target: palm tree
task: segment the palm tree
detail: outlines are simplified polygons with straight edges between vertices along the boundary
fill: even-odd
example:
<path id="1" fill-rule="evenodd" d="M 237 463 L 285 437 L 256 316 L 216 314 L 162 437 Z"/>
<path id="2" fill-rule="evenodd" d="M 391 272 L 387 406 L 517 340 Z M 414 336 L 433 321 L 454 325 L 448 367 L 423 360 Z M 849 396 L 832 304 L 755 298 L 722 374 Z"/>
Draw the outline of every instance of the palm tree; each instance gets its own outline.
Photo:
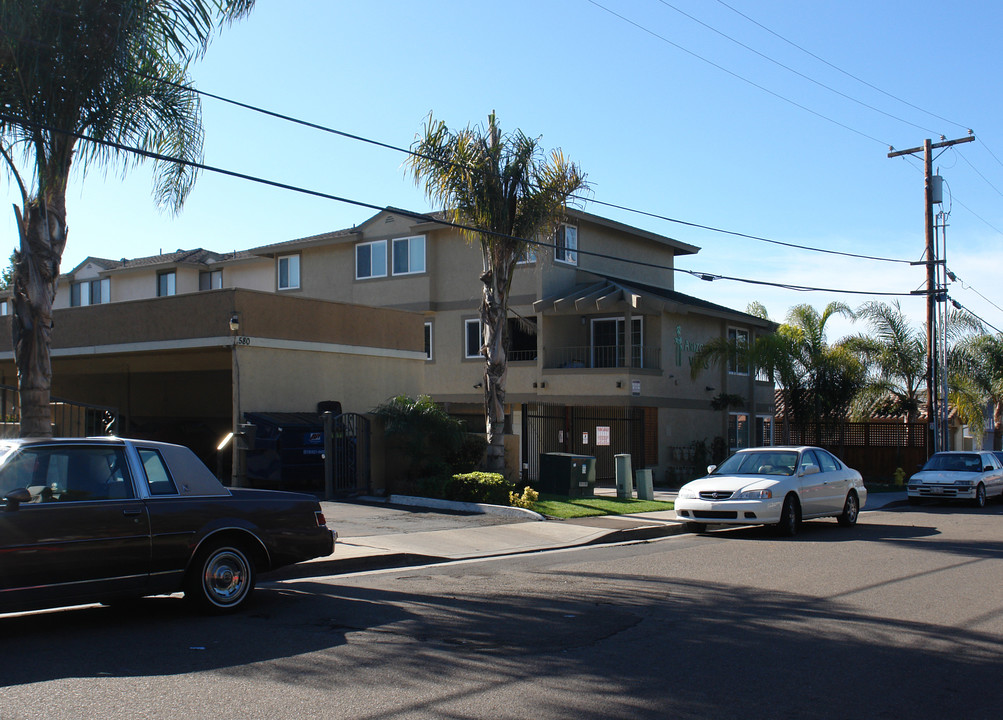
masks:
<path id="1" fill-rule="evenodd" d="M 528 249 L 527 240 L 553 236 L 565 214 L 567 198 L 587 185 L 578 166 L 568 161 L 560 150 L 553 150 L 545 160 L 538 141 L 519 131 L 503 136 L 492 112 L 486 128 L 472 127 L 453 132 L 430 114 L 406 162 L 417 184 L 424 183 L 426 195 L 432 202 L 445 208 L 448 220 L 477 229 L 463 231 L 470 242 L 479 243 L 482 259 L 480 318 L 483 329 L 482 354 L 486 357 L 483 385 L 488 445 L 487 468 L 498 472 L 504 469 L 504 410 L 507 369 L 507 319 L 510 288 L 516 263 Z"/>
<path id="2" fill-rule="evenodd" d="M 910 423 L 917 421 L 924 396 L 928 354 L 926 329 L 911 323 L 905 315 L 898 301 L 891 304 L 874 301 L 863 304 L 857 311 L 856 318 L 867 319 L 870 333 L 850 337 L 843 342 L 868 368 L 867 381 L 854 402 L 856 416 L 868 415 L 876 405 L 894 415 L 904 415 Z M 955 353 L 954 348 L 964 346 L 966 336 L 983 330 L 981 322 L 965 310 L 953 309 L 947 316 L 949 402 L 963 414 L 969 425 L 981 427 L 983 411 L 979 408 L 976 419 L 973 407 L 980 403 L 972 394 L 978 392 L 979 382 L 972 384 L 964 369 L 974 369 L 971 360 L 977 356 Z"/>
<path id="3" fill-rule="evenodd" d="M 909 422 L 916 422 L 919 414 L 922 390 L 926 376 L 927 355 L 925 330 L 916 327 L 906 318 L 897 299 L 893 304 L 875 301 L 865 303 L 857 310 L 856 317 L 867 321 L 870 334 L 856 335 L 844 341 L 844 345 L 858 356 L 868 369 L 867 381 L 854 402 L 856 416 L 869 415 L 876 404 L 884 403 L 883 410 L 895 415 L 905 415 Z"/>
<path id="4" fill-rule="evenodd" d="M 992 335 L 984 334 L 963 339 L 956 347 L 952 356 L 953 364 L 952 400 L 967 423 L 981 435 L 984 424 L 983 415 L 986 401 L 991 404 L 994 422 L 993 449 L 1003 449 L 1003 371 L 1003 334 Z"/>
<path id="5" fill-rule="evenodd" d="M 197 97 L 186 89 L 188 64 L 205 52 L 218 22 L 230 21 L 248 14 L 255 0 L 1 0 L 0 5 L 0 154 L 19 191 L 22 203 L 15 210 L 19 236 L 13 275 L 12 335 L 21 406 L 22 436 L 50 436 L 49 402 L 51 382 L 50 344 L 52 327 L 52 305 L 67 235 L 66 195 L 71 167 L 76 161 L 83 172 L 93 163 L 105 166 L 118 159 L 128 168 L 143 157 L 123 150 L 123 145 L 179 159 L 183 162 L 156 162 L 155 196 L 158 204 L 178 212 L 193 184 L 196 173 L 189 163 L 202 157 L 201 111 Z"/>
<path id="6" fill-rule="evenodd" d="M 829 421 L 842 422 L 851 401 L 863 381 L 863 367 L 845 347 L 828 345 L 825 329 L 828 322 L 834 315 L 853 316 L 852 312 L 846 304 L 833 302 L 828 305 L 821 314 L 810 305 L 798 305 L 789 310 L 786 322 L 778 327 L 777 332 L 758 336 L 752 344 L 743 345 L 719 337 L 708 342 L 693 357 L 692 372 L 694 378 L 707 363 L 724 363 L 741 357 L 752 367 L 760 368 L 772 377 L 779 387 L 785 408 L 785 416 L 795 428 L 801 428 L 803 434 L 810 425 L 814 427 L 817 441 L 821 440 L 821 423 Z M 765 307 L 754 302 L 749 308 L 749 313 L 768 320 Z"/>

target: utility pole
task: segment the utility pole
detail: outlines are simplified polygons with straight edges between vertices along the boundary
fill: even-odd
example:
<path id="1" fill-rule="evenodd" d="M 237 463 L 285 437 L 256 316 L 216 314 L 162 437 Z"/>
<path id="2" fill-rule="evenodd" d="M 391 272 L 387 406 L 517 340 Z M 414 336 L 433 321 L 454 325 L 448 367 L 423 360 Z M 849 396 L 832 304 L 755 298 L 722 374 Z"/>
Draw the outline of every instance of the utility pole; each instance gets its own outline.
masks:
<path id="1" fill-rule="evenodd" d="M 889 158 L 918 154 L 922 152 L 924 156 L 925 192 L 925 234 L 927 282 L 925 291 L 920 291 L 927 296 L 927 358 L 926 381 L 927 391 L 926 412 L 928 424 L 927 433 L 928 449 L 940 450 L 940 433 L 934 432 L 936 414 L 937 362 L 936 346 L 937 342 L 936 329 L 936 304 L 942 290 L 937 283 L 936 266 L 937 261 L 934 231 L 932 154 L 933 150 L 973 141 L 974 134 L 970 129 L 968 137 L 948 141 L 942 137 L 940 142 L 934 143 L 929 139 L 924 140 L 923 146 L 900 151 L 890 148 Z"/>

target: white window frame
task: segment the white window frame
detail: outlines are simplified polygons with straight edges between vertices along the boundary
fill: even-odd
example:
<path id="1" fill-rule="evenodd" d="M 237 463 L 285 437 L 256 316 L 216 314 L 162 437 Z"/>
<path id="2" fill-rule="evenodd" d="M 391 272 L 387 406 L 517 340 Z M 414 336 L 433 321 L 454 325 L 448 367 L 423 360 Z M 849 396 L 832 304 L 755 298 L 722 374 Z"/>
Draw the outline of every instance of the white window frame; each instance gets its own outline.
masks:
<path id="1" fill-rule="evenodd" d="M 424 324 L 426 343 L 427 343 L 426 356 L 426 361 L 430 361 L 433 360 L 434 352 L 434 332 L 433 323 L 427 320 Z"/>
<path id="2" fill-rule="evenodd" d="M 390 262 L 393 276 L 398 276 L 424 273 L 426 269 L 426 243 L 424 235 L 395 238 L 391 242 L 393 256 Z M 398 253 L 401 246 L 406 247 L 407 269 L 398 271 L 397 266 Z M 420 260 L 420 268 L 414 267 Z M 420 253 L 417 253 L 419 242 L 420 240 Z"/>
<path id="3" fill-rule="evenodd" d="M 555 234 L 554 241 L 554 257 L 556 262 L 576 266 L 578 265 L 578 243 L 577 226 L 565 223 L 562 223 Z"/>
<path id="4" fill-rule="evenodd" d="M 537 246 L 532 244 L 527 243 L 527 244 L 517 260 L 517 265 L 526 265 L 535 264 L 537 260 Z"/>
<path id="5" fill-rule="evenodd" d="M 355 244 L 355 276 L 356 280 L 364 280 L 387 277 L 389 256 L 386 239 Z M 359 274 L 359 250 L 364 247 L 370 248 L 369 263 L 369 275 L 363 275 Z M 375 271 L 373 264 L 373 254 L 372 249 L 377 246 L 382 246 L 382 265 L 381 272 Z"/>
<path id="6" fill-rule="evenodd" d="M 293 290 L 300 289 L 301 285 L 301 274 L 302 266 L 300 253 L 276 256 L 276 286 L 279 291 Z M 283 284 L 283 274 L 282 267 L 284 261 L 286 265 L 286 273 L 285 284 Z"/>
<path id="7" fill-rule="evenodd" d="M 728 440 L 729 444 L 729 452 L 734 452 L 738 450 L 750 447 L 752 442 L 751 433 L 750 413 L 746 412 L 729 412 Z M 739 438 L 740 418 L 744 418 L 744 444 Z M 733 420 L 735 424 L 735 442 L 733 446 L 732 442 L 732 435 L 731 428 Z"/>
<path id="8" fill-rule="evenodd" d="M 177 274 L 176 269 L 157 273 L 157 297 L 169 297 L 177 294 Z M 161 293 L 161 279 L 165 277 L 168 278 L 166 291 Z M 88 305 L 90 301 L 90 291 L 88 285 Z"/>
<path id="9" fill-rule="evenodd" d="M 749 376 L 749 369 L 747 361 L 741 361 L 737 358 L 728 358 L 728 372 L 730 375 Z M 737 345 L 740 341 L 739 335 L 744 335 L 744 346 L 749 348 L 750 336 L 750 331 L 747 329 L 730 326 L 727 329 L 727 338 L 730 344 L 734 340 Z"/>
<path id="10" fill-rule="evenodd" d="M 213 270 L 200 271 L 199 284 L 200 291 L 204 291 L 216 289 L 222 289 L 223 285 L 223 273 L 222 269 L 217 269 Z M 203 288 L 203 278 L 208 278 L 207 287 Z"/>
<path id="11" fill-rule="evenodd" d="M 483 355 L 480 353 L 480 349 L 483 345 L 483 325 L 480 318 L 469 318 L 464 320 L 464 332 L 463 339 L 464 355 L 465 359 L 482 359 Z M 480 339 L 476 352 L 470 355 L 470 325 L 476 324 L 478 328 L 478 336 Z"/>
<path id="12" fill-rule="evenodd" d="M 631 315 L 631 325 L 628 330 L 625 315 L 618 316 L 598 317 L 591 319 L 590 328 L 589 362 L 591 367 L 644 368 L 644 315 Z M 616 343 L 614 347 L 614 365 L 601 365 L 597 363 L 596 324 L 614 321 L 615 325 Z M 634 324 L 639 325 L 639 342 L 634 344 Z M 638 364 L 634 365 L 634 349 L 638 352 Z"/>

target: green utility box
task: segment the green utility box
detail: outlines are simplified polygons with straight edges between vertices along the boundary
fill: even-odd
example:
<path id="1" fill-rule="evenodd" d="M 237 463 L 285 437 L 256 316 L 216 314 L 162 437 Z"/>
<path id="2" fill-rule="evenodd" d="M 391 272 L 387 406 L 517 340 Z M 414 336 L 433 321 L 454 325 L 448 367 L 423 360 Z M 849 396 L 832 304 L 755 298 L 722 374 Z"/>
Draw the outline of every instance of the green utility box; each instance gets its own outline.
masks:
<path id="1" fill-rule="evenodd" d="M 595 479 L 595 457 L 565 453 L 542 453 L 540 457 L 540 467 L 537 491 L 541 493 L 560 495 L 572 498 L 594 497 Z"/>

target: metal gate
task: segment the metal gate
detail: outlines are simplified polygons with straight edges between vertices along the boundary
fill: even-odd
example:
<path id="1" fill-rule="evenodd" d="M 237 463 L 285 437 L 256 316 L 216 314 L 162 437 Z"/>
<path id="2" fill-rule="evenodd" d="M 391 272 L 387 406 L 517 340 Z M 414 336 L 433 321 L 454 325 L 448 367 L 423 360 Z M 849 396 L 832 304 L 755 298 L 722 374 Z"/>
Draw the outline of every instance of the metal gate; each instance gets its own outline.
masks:
<path id="1" fill-rule="evenodd" d="M 523 482 L 532 482 L 539 478 L 539 461 L 541 453 L 560 452 L 596 457 L 596 481 L 615 481 L 615 454 L 630 454 L 632 469 L 646 468 L 645 441 L 645 408 L 606 406 L 593 407 L 539 404 L 522 406 L 523 427 L 522 432 Z"/>
<path id="2" fill-rule="evenodd" d="M 53 435 L 63 437 L 86 437 L 112 435 L 117 432 L 118 408 L 82 403 L 55 397 L 50 397 L 50 407 Z M 0 385 L 0 437 L 18 437 L 20 433 L 20 413 L 19 394 L 17 388 L 9 385 Z"/>
<path id="3" fill-rule="evenodd" d="M 345 413 L 335 416 L 325 413 L 325 433 L 327 440 L 325 444 L 325 491 L 327 495 L 362 492 L 367 493 L 371 492 L 371 455 L 370 420 L 364 416 L 356 413 Z"/>

